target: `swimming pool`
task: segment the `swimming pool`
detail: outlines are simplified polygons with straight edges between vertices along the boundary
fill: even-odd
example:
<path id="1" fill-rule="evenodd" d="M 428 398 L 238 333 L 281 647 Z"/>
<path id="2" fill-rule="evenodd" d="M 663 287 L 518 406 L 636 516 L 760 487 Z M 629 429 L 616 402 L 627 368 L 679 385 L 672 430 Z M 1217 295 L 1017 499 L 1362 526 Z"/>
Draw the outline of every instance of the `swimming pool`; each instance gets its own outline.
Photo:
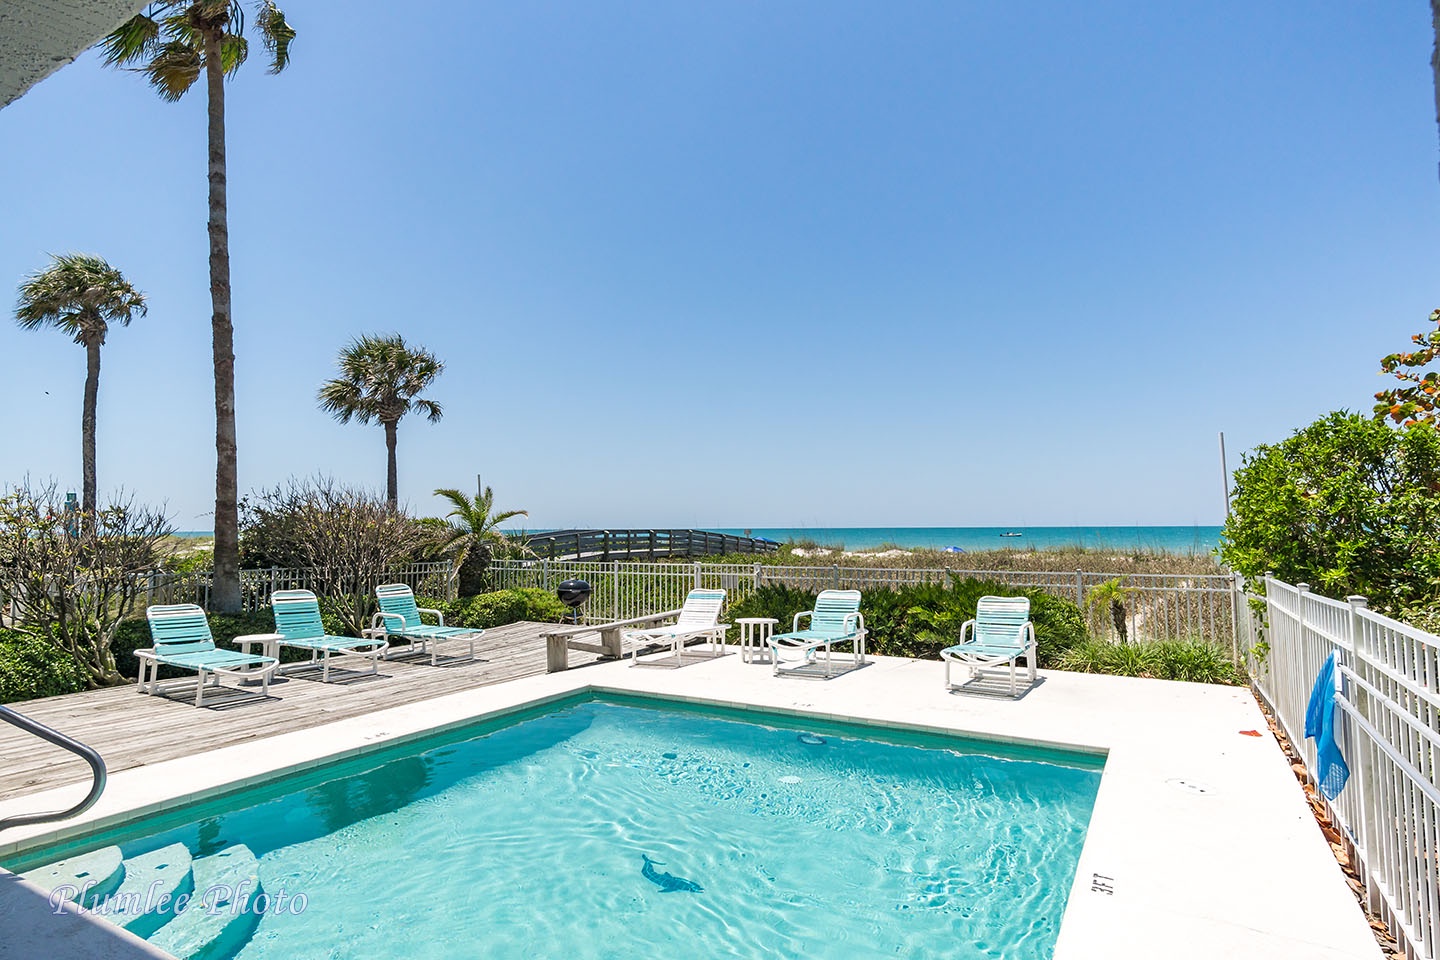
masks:
<path id="1" fill-rule="evenodd" d="M 587 696 L 384 751 L 187 808 L 6 864 L 35 875 L 50 861 L 116 845 L 139 880 L 189 864 L 192 897 L 223 885 L 232 895 L 222 904 L 206 903 L 199 923 L 187 912 L 148 934 L 176 954 L 250 958 L 409 957 L 857 956 L 1049 957 L 1053 948 L 1099 783 L 1101 762 L 1096 756 L 882 728 L 841 725 L 752 712 L 700 710 L 647 699 Z"/>

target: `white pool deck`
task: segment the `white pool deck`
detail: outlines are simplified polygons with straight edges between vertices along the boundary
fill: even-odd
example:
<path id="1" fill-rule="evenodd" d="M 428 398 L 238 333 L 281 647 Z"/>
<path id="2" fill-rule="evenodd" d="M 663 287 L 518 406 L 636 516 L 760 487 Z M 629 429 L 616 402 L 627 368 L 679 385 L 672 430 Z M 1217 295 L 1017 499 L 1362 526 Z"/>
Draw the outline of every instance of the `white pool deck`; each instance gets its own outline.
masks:
<path id="1" fill-rule="evenodd" d="M 1108 752 L 1104 773 L 1054 957 L 1058 960 L 1266 958 L 1270 960 L 1378 960 L 1383 956 L 1282 754 L 1248 689 L 1042 671 L 1040 683 L 1019 700 L 943 690 L 941 663 L 885 657 L 830 680 L 772 677 L 769 664 L 744 662 L 733 654 L 671 670 L 612 663 L 506 682 L 115 774 L 99 804 L 74 821 L 6 831 L 0 838 L 0 858 L 306 767 L 533 702 L 588 690 L 643 694 L 872 723 L 901 725 Z M 87 948 L 65 949 L 93 934 L 71 930 L 86 921 L 52 917 L 9 882 L 0 884 L 0 957 L 97 956 Z M 66 806 L 83 794 L 84 786 L 74 785 L 0 803 L 0 816 Z M 156 956 L 113 942 L 104 956 Z"/>

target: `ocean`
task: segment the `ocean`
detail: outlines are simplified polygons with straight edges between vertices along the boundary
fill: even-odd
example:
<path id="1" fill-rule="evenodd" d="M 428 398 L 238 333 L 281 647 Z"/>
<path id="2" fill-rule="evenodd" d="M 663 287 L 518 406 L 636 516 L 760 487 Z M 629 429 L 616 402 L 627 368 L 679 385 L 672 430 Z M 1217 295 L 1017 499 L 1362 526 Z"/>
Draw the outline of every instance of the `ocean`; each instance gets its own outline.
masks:
<path id="1" fill-rule="evenodd" d="M 1219 545 L 1221 526 L 1186 526 L 966 527 L 860 527 L 838 528 L 806 527 L 782 528 L 709 528 L 714 532 L 771 539 L 783 543 L 789 541 L 813 541 L 824 546 L 842 545 L 849 550 L 868 550 L 887 545 L 909 548 L 942 549 L 953 546 L 968 551 L 1003 549 L 1045 549 L 1067 547 L 1127 551 L 1141 551 L 1207 555 Z M 213 531 L 178 531 L 178 537 L 210 537 Z M 1020 536 L 1003 536 L 1009 532 Z"/>
<path id="2" fill-rule="evenodd" d="M 717 529 L 717 532 L 771 539 L 781 542 L 808 540 L 827 546 L 842 544 L 847 550 L 869 550 L 886 544 L 904 548 L 942 549 L 953 546 L 968 551 L 1004 549 L 1042 549 L 1070 547 L 1111 550 L 1162 552 L 1177 554 L 1208 554 L 1219 545 L 1221 526 L 1184 526 L 968 527 L 919 527 L 785 528 Z M 1020 536 L 1003 536 L 1009 532 Z"/>

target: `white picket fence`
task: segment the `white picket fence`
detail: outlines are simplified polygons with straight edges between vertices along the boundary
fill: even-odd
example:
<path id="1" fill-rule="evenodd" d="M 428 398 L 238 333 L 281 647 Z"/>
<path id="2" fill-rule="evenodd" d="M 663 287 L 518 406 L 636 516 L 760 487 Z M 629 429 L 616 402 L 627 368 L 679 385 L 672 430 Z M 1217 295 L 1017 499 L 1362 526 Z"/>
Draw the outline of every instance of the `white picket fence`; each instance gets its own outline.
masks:
<path id="1" fill-rule="evenodd" d="M 299 589 L 315 589 L 317 585 L 333 583 L 336 579 L 330 572 L 311 568 L 271 568 L 240 570 L 242 608 L 247 611 L 259 610 L 269 605 L 271 596 L 276 590 Z M 455 572 L 452 562 L 446 561 L 407 564 L 388 572 L 378 582 L 345 584 L 345 593 L 368 594 L 381 582 L 409 584 L 417 595 L 448 598 L 454 596 Z M 142 597 L 144 604 L 196 603 L 207 607 L 214 573 L 207 571 L 180 574 L 158 571 L 144 576 Z"/>
<path id="2" fill-rule="evenodd" d="M 1440 947 L 1440 638 L 1369 610 L 1361 596 L 1338 601 L 1311 593 L 1305 584 L 1295 586 L 1267 576 L 1262 596 L 1249 596 L 1240 613 L 1238 632 L 1249 656 L 1252 682 L 1312 772 L 1315 768 L 1315 741 L 1304 739 L 1305 717 L 1310 694 L 1322 665 L 1331 652 L 1338 653 L 1341 693 L 1337 740 L 1352 776 L 1329 808 L 1353 848 L 1350 853 L 1364 879 L 1370 906 L 1399 934 L 1410 957 L 1434 960 Z"/>
<path id="3" fill-rule="evenodd" d="M 689 589 L 724 588 L 732 605 L 763 585 L 778 584 L 814 591 L 828 588 L 883 589 L 926 583 L 944 584 L 952 577 L 971 577 L 1012 587 L 1032 588 L 1076 602 L 1083 610 L 1090 591 L 1117 574 L 1092 572 L 978 571 L 938 569 L 748 564 L 594 561 L 506 560 L 492 562 L 488 572 L 493 588 L 534 587 L 551 590 L 566 579 L 586 579 L 594 591 L 581 619 L 594 623 L 631 618 L 680 607 Z M 1126 599 L 1128 631 L 1131 639 L 1203 638 L 1233 649 L 1235 592 L 1232 575 L 1144 575 L 1125 575 L 1123 584 L 1135 591 Z M 1108 613 L 1099 610 L 1093 618 L 1096 630 L 1110 630 Z"/>

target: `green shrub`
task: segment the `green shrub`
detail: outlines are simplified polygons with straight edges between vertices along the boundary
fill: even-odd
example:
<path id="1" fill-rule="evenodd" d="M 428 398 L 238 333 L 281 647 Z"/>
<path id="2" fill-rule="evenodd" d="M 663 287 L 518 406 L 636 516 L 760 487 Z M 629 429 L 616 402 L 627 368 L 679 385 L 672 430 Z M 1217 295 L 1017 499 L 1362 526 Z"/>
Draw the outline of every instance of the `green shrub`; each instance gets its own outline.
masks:
<path id="1" fill-rule="evenodd" d="M 1121 644 L 1092 639 L 1076 646 L 1061 657 L 1058 664 L 1060 669 L 1080 672 L 1220 684 L 1243 684 L 1246 678 L 1224 651 L 1214 645 L 1199 639 L 1155 641 Z"/>
<path id="2" fill-rule="evenodd" d="M 1278 444 L 1262 444 L 1247 454 L 1234 474 L 1233 510 L 1222 533 L 1221 558 L 1236 571 L 1253 580 L 1268 571 L 1291 584 L 1305 582 L 1329 596 L 1365 595 L 1372 608 L 1390 614 L 1440 603 L 1440 479 L 1440 433 L 1426 423 L 1398 430 L 1355 414 L 1339 412 L 1324 416 Z"/>
<path id="3" fill-rule="evenodd" d="M 490 628 L 520 621 L 545 622 L 559 622 L 569 609 L 551 592 L 538 588 L 511 588 L 461 598 L 454 601 L 420 600 L 418 605 L 442 610 L 447 625 L 481 628 Z"/>
<path id="4" fill-rule="evenodd" d="M 868 629 L 867 650 L 878 655 L 936 659 L 942 649 L 958 642 L 962 623 L 974 617 L 979 598 L 986 595 L 1025 596 L 1031 600 L 1031 618 L 1035 628 L 1040 666 L 1051 667 L 1064 653 L 1085 640 L 1084 617 L 1072 602 L 1033 590 L 1017 589 L 986 581 L 967 579 L 954 581 L 948 585 L 924 584 L 903 587 L 897 590 L 879 589 L 864 592 L 861 608 Z M 728 609 L 726 616 L 730 621 L 742 617 L 772 617 L 780 621 L 777 631 L 790 630 L 795 612 L 812 609 L 818 594 L 781 585 L 765 585 Z"/>
<path id="5" fill-rule="evenodd" d="M 0 630 L 0 704 L 70 693 L 85 689 L 86 685 L 85 673 L 71 657 L 42 639 L 20 631 Z"/>

